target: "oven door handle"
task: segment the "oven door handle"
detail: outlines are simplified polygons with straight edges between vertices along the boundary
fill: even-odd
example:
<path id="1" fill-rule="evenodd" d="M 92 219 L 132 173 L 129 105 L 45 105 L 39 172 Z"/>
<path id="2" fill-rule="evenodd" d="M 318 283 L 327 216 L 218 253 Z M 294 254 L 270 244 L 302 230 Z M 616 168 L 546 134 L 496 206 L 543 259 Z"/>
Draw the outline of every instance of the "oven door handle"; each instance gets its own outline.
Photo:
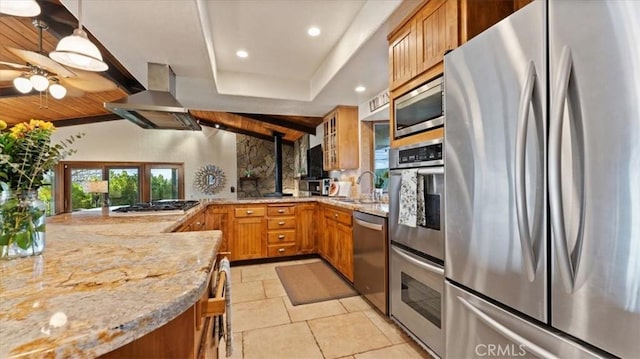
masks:
<path id="1" fill-rule="evenodd" d="M 441 276 L 444 276 L 444 269 L 440 267 L 432 265 L 416 259 L 407 252 L 401 249 L 391 246 L 391 249 L 398 255 L 402 258 L 415 265 L 429 271 Z"/>
<path id="2" fill-rule="evenodd" d="M 442 166 L 436 166 L 432 167 L 422 168 L 418 170 L 418 175 L 423 175 L 421 176 L 430 175 L 444 174 L 444 167 Z M 402 175 L 401 171 L 403 170 L 397 171 L 391 172 L 391 176 L 400 176 Z"/>
<path id="3" fill-rule="evenodd" d="M 474 314 L 477 318 L 499 334 L 513 342 L 523 346 L 530 352 L 541 358 L 558 358 L 558 357 L 523 337 L 499 322 L 465 299 L 459 296 L 457 296 L 458 301 L 467 309 Z"/>

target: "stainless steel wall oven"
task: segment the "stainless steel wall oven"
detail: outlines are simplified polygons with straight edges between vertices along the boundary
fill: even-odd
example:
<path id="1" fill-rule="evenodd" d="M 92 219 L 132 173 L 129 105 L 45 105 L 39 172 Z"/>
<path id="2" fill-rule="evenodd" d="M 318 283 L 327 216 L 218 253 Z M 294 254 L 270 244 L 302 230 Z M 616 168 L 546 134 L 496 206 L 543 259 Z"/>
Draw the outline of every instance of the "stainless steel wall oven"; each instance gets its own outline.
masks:
<path id="1" fill-rule="evenodd" d="M 444 357 L 444 323 L 443 319 L 444 291 L 444 172 L 442 156 L 442 139 L 390 150 L 390 180 L 389 233 L 390 243 L 389 302 L 391 318 L 429 350 L 440 357 Z M 406 212 L 401 206 L 412 206 L 401 199 L 402 186 L 403 171 L 411 171 L 417 174 L 417 184 L 416 198 L 424 204 L 416 206 L 423 219 L 414 225 L 399 224 L 401 212 Z"/>

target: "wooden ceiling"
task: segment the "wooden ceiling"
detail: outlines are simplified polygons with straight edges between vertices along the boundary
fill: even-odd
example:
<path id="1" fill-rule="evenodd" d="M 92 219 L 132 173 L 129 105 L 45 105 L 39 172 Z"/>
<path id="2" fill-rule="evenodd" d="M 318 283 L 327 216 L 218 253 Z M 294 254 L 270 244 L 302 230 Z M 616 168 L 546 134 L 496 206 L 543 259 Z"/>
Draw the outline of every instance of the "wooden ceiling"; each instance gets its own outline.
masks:
<path id="1" fill-rule="evenodd" d="M 34 91 L 26 95 L 20 93 L 13 87 L 12 78 L 0 77 L 0 119 L 11 125 L 33 118 L 55 122 L 56 127 L 103 121 L 116 120 L 121 118 L 104 108 L 104 102 L 110 102 L 145 89 L 89 32 L 89 39 L 99 47 L 110 69 L 100 75 L 118 86 L 107 91 L 93 92 L 81 92 L 70 90 L 68 96 L 58 101 L 44 92 L 40 94 Z M 321 117 L 286 116 L 253 114 L 233 114 L 213 111 L 194 110 L 190 112 L 205 126 L 218 126 L 225 130 L 272 141 L 273 131 L 282 133 L 284 142 L 293 142 L 306 133 L 315 134 L 315 129 L 322 121 Z M 9 47 L 35 52 L 39 52 L 40 31 L 33 23 L 34 19 L 9 16 L 0 14 L 0 61 L 26 65 L 25 61 L 8 50 Z M 39 0 L 43 13 L 37 17 L 48 25 L 48 29 L 42 32 L 42 53 L 47 54 L 55 49 L 59 39 L 70 34 L 77 25 L 77 20 L 56 0 Z M 6 65 L 0 65 L 1 70 L 16 70 Z"/>

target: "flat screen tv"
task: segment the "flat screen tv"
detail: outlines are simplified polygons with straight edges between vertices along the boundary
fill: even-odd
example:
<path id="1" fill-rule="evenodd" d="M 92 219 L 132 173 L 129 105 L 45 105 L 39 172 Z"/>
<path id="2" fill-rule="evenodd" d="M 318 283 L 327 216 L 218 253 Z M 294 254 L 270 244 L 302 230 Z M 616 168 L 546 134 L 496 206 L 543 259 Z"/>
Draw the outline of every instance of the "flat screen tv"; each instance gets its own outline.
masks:
<path id="1" fill-rule="evenodd" d="M 319 179 L 328 177 L 328 173 L 323 170 L 323 154 L 321 144 L 307 150 L 307 179 Z"/>

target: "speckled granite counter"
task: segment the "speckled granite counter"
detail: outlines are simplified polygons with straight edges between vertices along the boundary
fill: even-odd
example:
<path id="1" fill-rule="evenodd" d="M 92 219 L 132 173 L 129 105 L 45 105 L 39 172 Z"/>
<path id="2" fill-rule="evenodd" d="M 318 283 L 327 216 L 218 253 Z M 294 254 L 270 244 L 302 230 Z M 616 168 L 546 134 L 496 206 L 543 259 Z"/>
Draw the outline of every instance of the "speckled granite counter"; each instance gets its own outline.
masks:
<path id="1" fill-rule="evenodd" d="M 94 357 L 108 352 L 132 341 L 160 327 L 193 305 L 205 291 L 221 238 L 221 231 L 209 231 L 173 233 L 164 232 L 190 215 L 190 210 L 188 215 L 120 217 L 108 217 L 97 214 L 77 214 L 52 217 L 47 222 L 47 248 L 42 256 L 0 262 L 0 358 L 23 357 L 79 358 Z"/>

